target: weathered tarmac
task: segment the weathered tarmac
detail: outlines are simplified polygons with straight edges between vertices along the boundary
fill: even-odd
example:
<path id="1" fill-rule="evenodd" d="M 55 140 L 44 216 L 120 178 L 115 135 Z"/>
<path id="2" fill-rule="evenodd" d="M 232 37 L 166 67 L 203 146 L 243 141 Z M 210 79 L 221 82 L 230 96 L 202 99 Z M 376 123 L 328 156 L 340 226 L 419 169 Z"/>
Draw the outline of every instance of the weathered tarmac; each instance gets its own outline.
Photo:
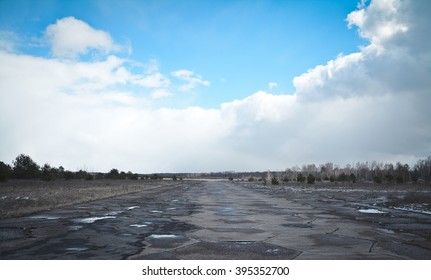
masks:
<path id="1" fill-rule="evenodd" d="M 323 189 L 303 187 L 267 187 L 250 183 L 220 182 L 186 182 L 122 196 L 43 212 L 19 218 L 0 221 L 0 259 L 188 259 L 311 259 L 315 260 L 328 259 L 344 260 L 349 259 L 431 259 L 431 215 L 384 207 L 381 202 L 388 194 L 359 189 Z"/>

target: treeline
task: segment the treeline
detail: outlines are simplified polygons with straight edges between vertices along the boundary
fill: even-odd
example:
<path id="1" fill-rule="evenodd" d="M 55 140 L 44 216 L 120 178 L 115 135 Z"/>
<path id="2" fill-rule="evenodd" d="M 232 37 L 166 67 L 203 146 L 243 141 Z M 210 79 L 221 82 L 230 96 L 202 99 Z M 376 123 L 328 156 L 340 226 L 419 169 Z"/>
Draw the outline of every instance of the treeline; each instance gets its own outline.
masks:
<path id="1" fill-rule="evenodd" d="M 129 179 L 133 180 L 144 179 L 162 179 L 159 175 L 155 174 L 151 175 L 140 175 L 135 173 L 120 171 L 114 168 L 109 173 L 93 172 L 88 172 L 84 170 L 80 170 L 75 172 L 66 170 L 62 166 L 58 167 L 53 167 L 47 163 L 40 167 L 29 155 L 19 154 L 12 163 L 12 166 L 0 161 L 0 181 L 6 181 L 9 179 L 39 179 L 49 181 L 60 179 L 70 180 L 75 179 L 87 180 L 102 179 Z"/>
<path id="2" fill-rule="evenodd" d="M 398 184 L 411 182 L 416 183 L 427 182 L 431 182 L 431 155 L 424 159 L 420 159 L 412 168 L 407 164 L 403 164 L 398 161 L 395 165 L 391 163 L 384 163 L 375 161 L 362 163 L 359 162 L 354 165 L 348 165 L 341 167 L 332 163 L 328 163 L 317 166 L 314 164 L 303 165 L 301 168 L 297 166 L 287 169 L 283 172 L 269 172 L 261 179 L 264 181 L 271 181 L 274 185 L 281 181 L 287 182 L 291 181 L 313 183 L 317 181 L 344 182 L 350 182 L 354 183 L 358 181 L 364 182 L 385 183 L 398 183 Z"/>
<path id="3" fill-rule="evenodd" d="M 333 163 L 326 163 L 318 166 L 314 164 L 308 164 L 301 167 L 295 166 L 288 168 L 284 171 L 248 172 L 236 172 L 232 171 L 192 174 L 189 177 L 216 178 L 224 178 L 232 180 L 259 181 L 259 182 L 277 184 L 284 182 L 314 183 L 319 181 L 338 182 L 353 182 L 398 183 L 398 184 L 411 182 L 416 183 L 431 182 L 431 155 L 424 159 L 420 159 L 412 166 L 398 162 L 396 164 L 379 162 L 375 161 L 369 162 L 359 162 L 354 165 L 348 165 L 341 167 Z"/>

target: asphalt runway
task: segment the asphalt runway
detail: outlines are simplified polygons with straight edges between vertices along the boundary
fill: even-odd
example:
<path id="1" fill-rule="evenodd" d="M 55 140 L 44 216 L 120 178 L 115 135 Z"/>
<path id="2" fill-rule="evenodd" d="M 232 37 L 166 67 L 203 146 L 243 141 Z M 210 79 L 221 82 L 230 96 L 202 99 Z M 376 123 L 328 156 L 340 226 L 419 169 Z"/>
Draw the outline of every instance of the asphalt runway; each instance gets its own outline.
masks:
<path id="1" fill-rule="evenodd" d="M 115 259 L 203 259 L 311 259 L 315 260 L 330 259 L 340 260 L 355 259 L 431 259 L 431 214 L 417 213 L 379 206 L 381 201 L 390 194 L 386 192 L 377 192 L 359 188 L 349 189 L 328 189 L 304 186 L 264 186 L 252 183 L 208 181 L 204 182 L 184 182 L 117 197 L 56 209 L 18 218 L 0 221 L 0 259 Z"/>

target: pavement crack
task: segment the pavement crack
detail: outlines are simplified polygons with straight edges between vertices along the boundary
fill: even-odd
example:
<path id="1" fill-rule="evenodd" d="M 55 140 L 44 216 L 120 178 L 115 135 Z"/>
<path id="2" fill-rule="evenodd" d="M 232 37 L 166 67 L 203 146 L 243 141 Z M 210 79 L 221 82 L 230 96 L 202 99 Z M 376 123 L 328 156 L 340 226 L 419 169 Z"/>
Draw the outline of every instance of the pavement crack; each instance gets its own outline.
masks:
<path id="1" fill-rule="evenodd" d="M 332 234 L 338 231 L 340 229 L 338 227 L 333 230 L 329 232 L 326 232 L 326 234 Z"/>
<path id="2" fill-rule="evenodd" d="M 371 253 L 374 246 L 377 242 L 373 240 L 368 252 Z"/>

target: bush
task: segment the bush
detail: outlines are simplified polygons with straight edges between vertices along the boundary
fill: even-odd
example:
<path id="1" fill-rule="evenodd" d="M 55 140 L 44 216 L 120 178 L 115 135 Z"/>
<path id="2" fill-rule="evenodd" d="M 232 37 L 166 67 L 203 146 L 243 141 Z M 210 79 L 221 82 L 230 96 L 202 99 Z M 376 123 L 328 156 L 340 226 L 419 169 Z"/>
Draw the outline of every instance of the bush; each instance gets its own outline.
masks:
<path id="1" fill-rule="evenodd" d="M 8 165 L 3 162 L 0 161 L 0 181 L 7 181 L 10 177 L 12 173 L 12 168 Z"/>
<path id="2" fill-rule="evenodd" d="M 315 177 L 311 174 L 310 173 L 307 177 L 307 183 L 310 184 L 314 184 L 315 182 Z"/>
<path id="3" fill-rule="evenodd" d="M 357 179 L 355 175 L 356 174 L 351 173 L 349 177 L 351 182 L 356 183 Z"/>
<path id="4" fill-rule="evenodd" d="M 45 181 L 50 181 L 55 180 L 55 176 L 53 170 L 50 165 L 46 163 L 42 168 L 41 171 L 41 179 Z"/>
<path id="5" fill-rule="evenodd" d="M 272 177 L 271 180 L 272 185 L 278 185 L 279 183 L 279 181 L 277 177 Z"/>
<path id="6" fill-rule="evenodd" d="M 64 174 L 64 179 L 67 180 L 71 180 L 75 178 L 75 174 L 73 172 L 69 171 L 65 171 Z"/>
<path id="7" fill-rule="evenodd" d="M 382 183 L 382 181 L 381 177 L 377 176 L 374 176 L 373 178 L 373 182 L 378 183 L 378 184 Z"/>
<path id="8" fill-rule="evenodd" d="M 300 172 L 297 176 L 297 181 L 300 182 L 305 182 L 306 179 L 305 176 L 301 173 Z"/>

